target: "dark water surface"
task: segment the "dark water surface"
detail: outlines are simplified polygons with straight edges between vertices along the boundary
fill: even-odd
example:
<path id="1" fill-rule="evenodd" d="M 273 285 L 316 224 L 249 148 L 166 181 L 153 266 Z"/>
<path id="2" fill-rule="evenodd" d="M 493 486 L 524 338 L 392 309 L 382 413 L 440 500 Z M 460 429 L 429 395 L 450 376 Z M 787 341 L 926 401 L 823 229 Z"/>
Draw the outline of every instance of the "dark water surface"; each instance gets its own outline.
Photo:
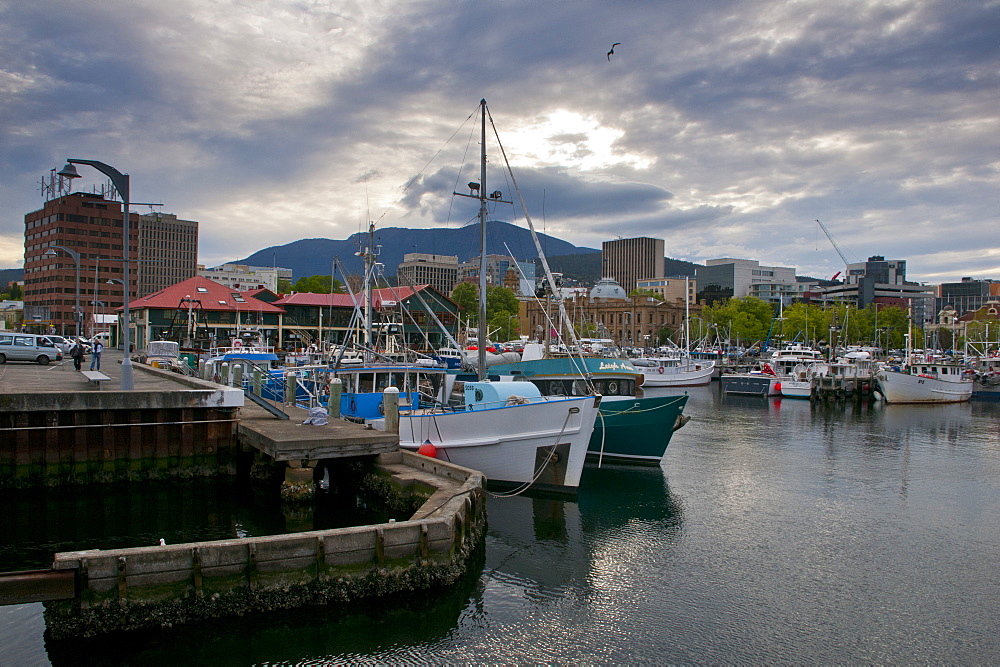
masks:
<path id="1" fill-rule="evenodd" d="M 0 608 L 0 664 L 174 663 L 229 664 L 308 662 L 734 662 L 997 663 L 1000 657 L 1000 465 L 999 404 L 981 403 L 947 406 L 813 406 L 804 401 L 722 398 L 715 387 L 693 389 L 686 412 L 693 420 L 674 436 L 661 469 L 588 468 L 577 502 L 534 498 L 490 499 L 486 551 L 472 575 L 452 590 L 410 598 L 377 601 L 349 610 L 322 608 L 219 621 L 98 642 L 55 644 L 45 640 L 40 604 Z M 0 499 L 0 569 L 48 565 L 53 551 L 119 545 L 119 539 L 180 541 L 279 531 L 289 519 L 222 484 L 188 482 L 125 493 L 87 489 L 87 501 L 63 491 L 46 493 L 43 504 L 32 498 Z"/>

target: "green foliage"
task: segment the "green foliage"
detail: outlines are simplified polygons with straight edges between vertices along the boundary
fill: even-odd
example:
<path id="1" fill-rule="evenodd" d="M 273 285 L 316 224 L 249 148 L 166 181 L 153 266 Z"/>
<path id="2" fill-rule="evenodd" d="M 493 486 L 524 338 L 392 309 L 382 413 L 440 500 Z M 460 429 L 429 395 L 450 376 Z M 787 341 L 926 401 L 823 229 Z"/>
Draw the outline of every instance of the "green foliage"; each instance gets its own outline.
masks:
<path id="1" fill-rule="evenodd" d="M 749 341 L 764 340 L 770 328 L 775 311 L 772 305 L 756 297 L 735 297 L 713 306 L 707 306 L 702 309 L 702 318 L 706 321 L 717 325 L 721 329 L 727 332 L 730 339 L 734 342 L 738 339 L 742 341 Z"/>
<path id="2" fill-rule="evenodd" d="M 508 324 L 513 337 L 518 335 L 518 321 L 519 303 L 513 291 L 507 288 L 496 286 L 487 286 L 486 299 L 486 312 L 488 329 L 492 331 L 499 328 L 500 335 L 506 336 L 508 331 Z M 462 311 L 462 317 L 472 326 L 477 326 L 479 313 L 478 296 L 478 287 L 472 283 L 461 283 L 453 289 L 452 298 L 460 307 Z"/>
<path id="3" fill-rule="evenodd" d="M 662 300 L 662 296 L 655 292 L 648 290 L 637 289 L 632 290 L 629 294 L 629 297 L 648 297 L 653 298 L 657 300 Z"/>
<path id="4" fill-rule="evenodd" d="M 331 293 L 331 276 L 327 275 L 316 275 L 312 276 L 299 278 L 290 288 L 297 292 L 320 294 L 326 294 Z M 333 280 L 333 293 L 342 293 L 343 291 L 340 281 Z"/>
<path id="5" fill-rule="evenodd" d="M 473 283 L 463 282 L 454 287 L 451 297 L 458 305 L 462 314 L 463 319 L 472 324 L 478 321 L 478 289 Z"/>
<path id="6" fill-rule="evenodd" d="M 277 292 L 280 294 L 287 294 L 294 290 L 291 281 L 283 279 L 278 279 L 277 286 Z"/>

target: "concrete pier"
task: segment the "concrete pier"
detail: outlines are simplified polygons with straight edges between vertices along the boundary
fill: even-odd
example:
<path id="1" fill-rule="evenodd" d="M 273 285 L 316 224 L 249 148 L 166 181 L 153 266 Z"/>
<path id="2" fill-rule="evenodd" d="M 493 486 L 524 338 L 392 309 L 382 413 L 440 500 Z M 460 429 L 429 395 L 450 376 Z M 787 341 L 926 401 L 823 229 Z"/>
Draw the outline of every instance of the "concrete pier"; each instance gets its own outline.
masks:
<path id="1" fill-rule="evenodd" d="M 409 521 L 273 536 L 125 549 L 80 551 L 56 554 L 52 569 L 54 575 L 73 574 L 75 596 L 65 600 L 65 590 L 57 590 L 46 604 L 45 620 L 53 639 L 92 636 L 116 631 L 160 627 L 206 619 L 302 606 L 346 602 L 362 598 L 431 588 L 454 583 L 467 569 L 473 552 L 480 547 L 485 536 L 486 514 L 482 474 L 405 451 L 379 456 L 377 466 L 399 493 L 419 495 L 427 499 Z"/>

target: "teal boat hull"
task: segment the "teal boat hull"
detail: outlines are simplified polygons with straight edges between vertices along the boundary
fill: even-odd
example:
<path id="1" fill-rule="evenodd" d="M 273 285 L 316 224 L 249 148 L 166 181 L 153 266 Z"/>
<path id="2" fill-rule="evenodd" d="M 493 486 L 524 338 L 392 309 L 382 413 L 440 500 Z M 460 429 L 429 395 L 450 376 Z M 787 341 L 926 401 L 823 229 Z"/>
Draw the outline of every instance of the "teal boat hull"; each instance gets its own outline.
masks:
<path id="1" fill-rule="evenodd" d="M 588 461 L 623 463 L 637 465 L 659 465 L 672 437 L 673 432 L 688 419 L 682 414 L 689 396 L 681 395 L 646 397 L 627 397 L 611 400 L 607 397 L 601 402 L 600 411 L 588 449 Z"/>

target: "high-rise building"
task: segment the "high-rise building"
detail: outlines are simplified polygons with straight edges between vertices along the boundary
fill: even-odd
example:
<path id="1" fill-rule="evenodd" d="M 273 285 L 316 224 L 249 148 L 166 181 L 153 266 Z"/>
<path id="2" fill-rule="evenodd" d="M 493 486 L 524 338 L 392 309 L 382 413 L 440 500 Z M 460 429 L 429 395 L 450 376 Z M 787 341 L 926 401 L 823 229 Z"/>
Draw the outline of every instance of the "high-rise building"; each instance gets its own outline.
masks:
<path id="1" fill-rule="evenodd" d="M 180 220 L 175 214 L 157 213 L 138 215 L 139 227 L 137 281 L 137 296 L 141 297 L 196 276 L 197 267 L 198 231 L 198 223 L 194 221 Z"/>
<path id="2" fill-rule="evenodd" d="M 53 329 L 63 335 L 74 335 L 78 320 L 81 334 L 88 333 L 95 314 L 110 312 L 123 304 L 122 204 L 106 198 L 102 194 L 53 192 L 54 196 L 47 201 L 42 208 L 25 215 L 25 245 L 24 278 L 25 326 L 43 331 Z M 135 259 L 138 249 L 138 216 L 130 216 L 130 256 Z M 130 294 L 135 297 L 137 276 L 134 263 L 130 267 Z M 74 258 L 73 253 L 79 255 L 79 266 Z M 119 284 L 106 284 L 110 280 L 117 280 Z"/>
<path id="3" fill-rule="evenodd" d="M 403 255 L 403 262 L 397 267 L 397 279 L 399 284 L 405 286 L 414 286 L 424 284 L 431 285 L 441 293 L 446 295 L 451 293 L 459 279 L 459 267 L 458 256 L 450 256 L 421 253 L 409 253 Z"/>
<path id="4" fill-rule="evenodd" d="M 664 240 L 644 237 L 606 241 L 602 243 L 602 277 L 614 278 L 618 284 L 629 293 L 636 289 L 638 280 L 657 278 L 664 276 Z"/>
<path id="5" fill-rule="evenodd" d="M 123 305 L 123 218 L 122 203 L 113 199 L 114 189 L 109 185 L 102 187 L 100 193 L 70 192 L 70 180 L 54 174 L 54 169 L 52 175 L 42 181 L 45 202 L 42 208 L 25 215 L 24 303 L 26 327 L 43 331 L 54 330 L 62 335 L 89 334 L 102 327 L 96 323 Z M 129 212 L 129 300 L 193 276 L 197 258 L 197 222 L 179 220 L 172 214 L 141 214 Z"/>

